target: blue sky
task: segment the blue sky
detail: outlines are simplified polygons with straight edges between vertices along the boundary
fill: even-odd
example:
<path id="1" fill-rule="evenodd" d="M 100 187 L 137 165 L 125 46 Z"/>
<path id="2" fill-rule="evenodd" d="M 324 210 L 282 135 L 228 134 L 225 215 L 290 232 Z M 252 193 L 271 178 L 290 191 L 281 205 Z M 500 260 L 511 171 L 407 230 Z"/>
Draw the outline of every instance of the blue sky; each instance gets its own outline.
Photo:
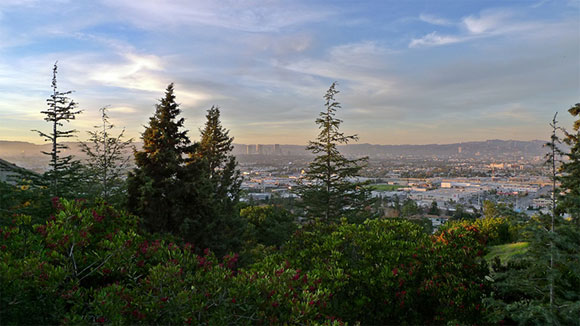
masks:
<path id="1" fill-rule="evenodd" d="M 72 96 L 84 111 L 70 126 L 79 129 L 79 139 L 98 121 L 98 108 L 108 106 L 115 125 L 127 128 L 128 135 L 138 138 L 167 85 L 173 81 L 192 138 L 196 139 L 203 124 L 205 111 L 213 105 L 221 106 L 223 123 L 239 143 L 304 144 L 318 134 L 314 119 L 323 108 L 323 95 L 333 81 L 338 81 L 340 93 L 337 97 L 343 107 L 338 114 L 345 132 L 358 134 L 361 142 L 379 144 L 423 144 L 495 139 L 548 139 L 549 123 L 555 111 L 560 111 L 562 125 L 569 126 L 571 122 L 565 110 L 580 100 L 580 1 L 468 1 L 297 1 L 93 0 L 0 0 L 0 139 L 42 142 L 31 129 L 49 130 L 41 114 L 50 91 L 51 71 L 54 61 L 59 61 L 59 85 L 61 90 L 75 90 Z"/>

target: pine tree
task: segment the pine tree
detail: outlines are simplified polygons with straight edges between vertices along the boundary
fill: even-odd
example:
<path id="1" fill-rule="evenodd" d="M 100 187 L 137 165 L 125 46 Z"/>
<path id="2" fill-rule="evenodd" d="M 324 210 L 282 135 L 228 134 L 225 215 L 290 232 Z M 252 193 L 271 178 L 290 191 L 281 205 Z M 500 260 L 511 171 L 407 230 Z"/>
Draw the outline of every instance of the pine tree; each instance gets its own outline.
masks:
<path id="1" fill-rule="evenodd" d="M 239 199 L 239 194 L 241 183 L 240 171 L 237 168 L 237 163 L 235 157 L 230 153 L 233 149 L 233 137 L 229 137 L 229 131 L 221 126 L 219 108 L 214 106 L 207 111 L 205 128 L 201 132 L 201 140 L 198 148 L 196 152 L 197 156 L 204 160 L 204 164 L 207 169 L 208 176 L 213 187 L 222 212 L 231 214 Z"/>
<path id="2" fill-rule="evenodd" d="M 207 111 L 205 128 L 201 131 L 201 140 L 187 165 L 190 182 L 190 198 L 196 198 L 191 201 L 187 216 L 182 227 L 183 236 L 189 241 L 202 248 L 207 247 L 220 254 L 237 247 L 242 233 L 242 222 L 237 211 L 241 182 L 241 178 L 235 157 L 230 153 L 233 149 L 233 138 L 229 136 L 229 131 L 222 127 L 220 120 L 220 112 L 218 107 L 213 107 Z"/>
<path id="3" fill-rule="evenodd" d="M 184 166 L 187 161 L 186 157 L 193 152 L 193 146 L 187 136 L 187 131 L 182 131 L 184 119 L 178 117 L 181 111 L 175 100 L 173 83 L 166 88 L 165 96 L 156 107 L 156 111 L 142 135 L 143 147 L 141 151 L 136 151 L 134 155 L 136 167 L 128 176 L 128 206 L 132 212 L 141 217 L 143 225 L 150 232 L 166 232 L 178 234 L 180 229 L 187 200 L 187 188 L 185 184 L 185 171 Z"/>
<path id="4" fill-rule="evenodd" d="M 101 114 L 101 120 L 102 124 L 94 126 L 95 131 L 88 131 L 90 143 L 81 142 L 81 148 L 83 152 L 87 154 L 88 180 L 90 182 L 91 192 L 108 201 L 120 201 L 123 190 L 124 176 L 129 160 L 127 154 L 127 150 L 132 147 L 132 143 L 133 139 L 123 140 L 125 131 L 123 128 L 117 136 L 111 134 L 115 126 L 109 122 L 109 117 L 107 113 L 107 107 L 100 108 Z"/>
<path id="5" fill-rule="evenodd" d="M 574 123 L 573 128 L 573 132 L 565 132 L 564 142 L 570 146 L 570 151 L 564 155 L 568 157 L 568 160 L 561 165 L 561 172 L 562 174 L 559 179 L 561 183 L 561 189 L 563 192 L 563 196 L 561 196 L 559 205 L 562 210 L 570 214 L 570 215 L 577 225 L 580 225 L 580 104 L 579 102 L 568 110 L 571 115 L 578 118 Z"/>
<path id="6" fill-rule="evenodd" d="M 60 153 L 70 147 L 62 142 L 62 138 L 71 138 L 77 130 L 62 130 L 64 123 L 75 119 L 82 111 L 77 109 L 77 103 L 67 96 L 73 92 L 71 91 L 62 92 L 58 90 L 57 83 L 57 73 L 58 67 L 56 62 L 53 67 L 53 75 L 51 87 L 53 92 L 47 100 L 48 109 L 40 112 L 45 115 L 44 120 L 52 124 L 52 132 L 46 133 L 38 130 L 34 130 L 47 141 L 52 142 L 52 147 L 50 152 L 41 152 L 44 154 L 50 156 L 50 170 L 44 175 L 49 181 L 50 187 L 50 191 L 53 196 L 71 195 L 70 191 L 74 188 L 73 183 L 76 183 L 80 166 L 79 162 L 73 160 L 73 155 L 67 155 L 65 156 Z"/>
<path id="7" fill-rule="evenodd" d="M 337 145 L 359 140 L 356 135 L 346 135 L 338 130 L 342 121 L 335 117 L 337 109 L 341 108 L 340 103 L 335 100 L 335 95 L 339 93 L 336 89 L 336 83 L 333 83 L 324 97 L 326 110 L 321 112 L 316 120 L 320 133 L 315 141 L 310 141 L 307 149 L 317 156 L 309 165 L 303 180 L 297 191 L 302 199 L 306 217 L 310 220 L 321 220 L 325 222 L 337 221 L 342 217 L 346 217 L 350 220 L 360 222 L 373 215 L 369 212 L 372 202 L 370 198 L 370 190 L 365 184 L 356 181 L 359 172 L 367 162 L 368 157 L 352 160 L 348 159 L 339 152 Z"/>

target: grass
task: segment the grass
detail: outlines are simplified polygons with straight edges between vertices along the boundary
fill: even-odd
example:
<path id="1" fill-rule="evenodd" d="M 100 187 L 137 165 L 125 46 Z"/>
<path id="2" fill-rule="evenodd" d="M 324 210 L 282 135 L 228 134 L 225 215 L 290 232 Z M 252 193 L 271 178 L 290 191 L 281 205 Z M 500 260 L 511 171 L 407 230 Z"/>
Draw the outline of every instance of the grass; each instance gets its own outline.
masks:
<path id="1" fill-rule="evenodd" d="M 381 184 L 374 184 L 369 186 L 372 190 L 377 191 L 393 191 L 403 187 L 405 187 L 400 185 Z"/>
<path id="2" fill-rule="evenodd" d="M 529 244 L 528 242 L 518 242 L 514 243 L 506 244 L 502 245 L 498 245 L 489 247 L 490 251 L 484 258 L 490 263 L 497 255 L 501 260 L 502 264 L 506 263 L 516 255 L 525 253 L 527 251 Z"/>

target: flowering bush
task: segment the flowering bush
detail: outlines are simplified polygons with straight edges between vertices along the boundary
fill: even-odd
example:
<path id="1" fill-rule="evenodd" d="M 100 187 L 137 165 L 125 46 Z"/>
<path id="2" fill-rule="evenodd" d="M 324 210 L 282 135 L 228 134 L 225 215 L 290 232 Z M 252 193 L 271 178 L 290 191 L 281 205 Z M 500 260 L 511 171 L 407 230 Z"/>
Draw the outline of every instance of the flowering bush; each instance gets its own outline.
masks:
<path id="1" fill-rule="evenodd" d="M 324 287 L 330 290 L 329 313 L 348 322 L 366 324 L 440 324 L 447 321 L 476 322 L 481 315 L 481 299 L 487 288 L 483 282 L 488 270 L 482 257 L 485 247 L 485 239 L 476 228 L 460 226 L 442 232 L 435 236 L 428 236 L 416 225 L 404 220 L 392 219 L 368 220 L 362 225 L 349 224 L 331 225 L 316 224 L 307 226 L 298 231 L 278 259 L 287 259 L 298 267 L 308 270 L 319 277 Z"/>
<path id="2" fill-rule="evenodd" d="M 12 225 L 0 229 L 0 305 L 2 323 L 31 324 L 160 324 L 174 324 L 213 325 L 217 324 L 276 325 L 282 322 L 309 324 L 337 324 L 323 313 L 329 297 L 328 291 L 321 286 L 322 281 L 311 273 L 299 271 L 288 264 L 280 264 L 272 269 L 248 271 L 236 270 L 237 254 L 218 259 L 207 249 L 202 256 L 195 254 L 191 244 L 180 245 L 162 240 L 149 241 L 137 233 L 137 219 L 103 204 L 90 207 L 83 202 L 54 199 L 54 204 L 58 211 L 46 224 L 31 226 L 29 217 L 22 216 Z"/>
<path id="3" fill-rule="evenodd" d="M 494 245 L 508 243 L 516 240 L 518 231 L 516 226 L 512 224 L 508 218 L 498 217 L 491 218 L 481 218 L 474 220 L 470 220 L 452 221 L 441 226 L 440 231 L 443 231 L 454 228 L 459 225 L 465 228 L 466 227 L 472 226 L 476 228 L 480 231 L 481 235 L 485 237 L 488 245 Z"/>

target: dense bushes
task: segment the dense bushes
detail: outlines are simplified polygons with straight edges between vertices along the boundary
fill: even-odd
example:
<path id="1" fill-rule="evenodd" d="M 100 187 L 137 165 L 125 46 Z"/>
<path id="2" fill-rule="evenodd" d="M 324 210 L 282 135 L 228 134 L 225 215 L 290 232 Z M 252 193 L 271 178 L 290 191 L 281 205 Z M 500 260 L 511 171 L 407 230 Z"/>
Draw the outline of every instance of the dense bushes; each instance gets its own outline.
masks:
<path id="1" fill-rule="evenodd" d="M 472 220 L 451 221 L 445 224 L 440 227 L 440 232 L 461 226 L 463 227 L 472 226 L 477 228 L 486 239 L 488 245 L 495 245 L 508 243 L 517 240 L 518 234 L 518 228 L 506 218 L 498 217 L 491 218 L 483 218 Z"/>
<path id="2" fill-rule="evenodd" d="M 303 227 L 275 254 L 270 255 L 248 269 L 237 269 L 238 255 L 228 255 L 219 260 L 208 250 L 198 256 L 190 244 L 178 244 L 163 240 L 149 240 L 137 232 L 137 218 L 103 204 L 91 205 L 83 202 L 54 199 L 53 203 L 57 212 L 44 224 L 31 226 L 30 216 L 18 215 L 10 226 L 0 228 L 0 311 L 3 323 L 30 324 L 88 324 L 103 323 L 126 324 L 278 324 L 282 322 L 293 324 L 337 323 L 341 320 L 366 324 L 405 324 L 441 323 L 447 321 L 476 322 L 483 308 L 479 304 L 487 287 L 482 282 L 487 268 L 481 258 L 484 248 L 484 239 L 475 227 L 459 225 L 442 232 L 437 236 L 427 236 L 418 226 L 403 220 L 372 220 L 360 225 L 344 223 L 337 225 L 314 224 Z"/>
<path id="3" fill-rule="evenodd" d="M 487 289 L 483 281 L 488 269 L 482 258 L 485 248 L 485 239 L 475 227 L 459 225 L 442 232 L 437 236 L 427 236 L 420 227 L 406 220 L 369 220 L 361 225 L 344 223 L 337 225 L 313 224 L 300 229 L 277 257 L 270 257 L 256 267 L 263 268 L 269 264 L 286 259 L 292 264 L 317 276 L 332 295 L 329 301 L 329 308 L 333 315 L 352 323 L 373 324 L 439 324 L 447 321 L 476 322 L 482 313 L 481 300 Z"/>
<path id="4" fill-rule="evenodd" d="M 555 232 L 550 232 L 550 216 L 543 215 L 531 219 L 523 233 L 523 240 L 527 241 L 529 245 L 524 253 L 514 257 L 506 262 L 495 262 L 490 277 L 494 280 L 492 295 L 484 300 L 490 311 L 487 318 L 489 323 L 496 323 L 502 321 L 508 324 L 529 325 L 580 325 L 580 228 L 572 221 L 567 221 L 559 218 L 555 219 Z"/>
<path id="5" fill-rule="evenodd" d="M 137 219 L 103 204 L 93 207 L 84 207 L 83 202 L 54 200 L 58 211 L 46 224 L 31 226 L 29 216 L 19 216 L 13 225 L 0 229 L 0 312 L 3 324 L 80 324 L 103 323 L 128 324 L 250 324 L 277 324 L 282 321 L 297 323 L 332 322 L 323 314 L 329 294 L 322 286 L 321 281 L 309 273 L 298 270 L 287 264 L 281 264 L 272 269 L 248 272 L 236 270 L 237 255 L 229 255 L 220 261 L 207 249 L 203 256 L 196 255 L 190 243 L 181 246 L 163 241 L 148 241 L 136 232 Z"/>

